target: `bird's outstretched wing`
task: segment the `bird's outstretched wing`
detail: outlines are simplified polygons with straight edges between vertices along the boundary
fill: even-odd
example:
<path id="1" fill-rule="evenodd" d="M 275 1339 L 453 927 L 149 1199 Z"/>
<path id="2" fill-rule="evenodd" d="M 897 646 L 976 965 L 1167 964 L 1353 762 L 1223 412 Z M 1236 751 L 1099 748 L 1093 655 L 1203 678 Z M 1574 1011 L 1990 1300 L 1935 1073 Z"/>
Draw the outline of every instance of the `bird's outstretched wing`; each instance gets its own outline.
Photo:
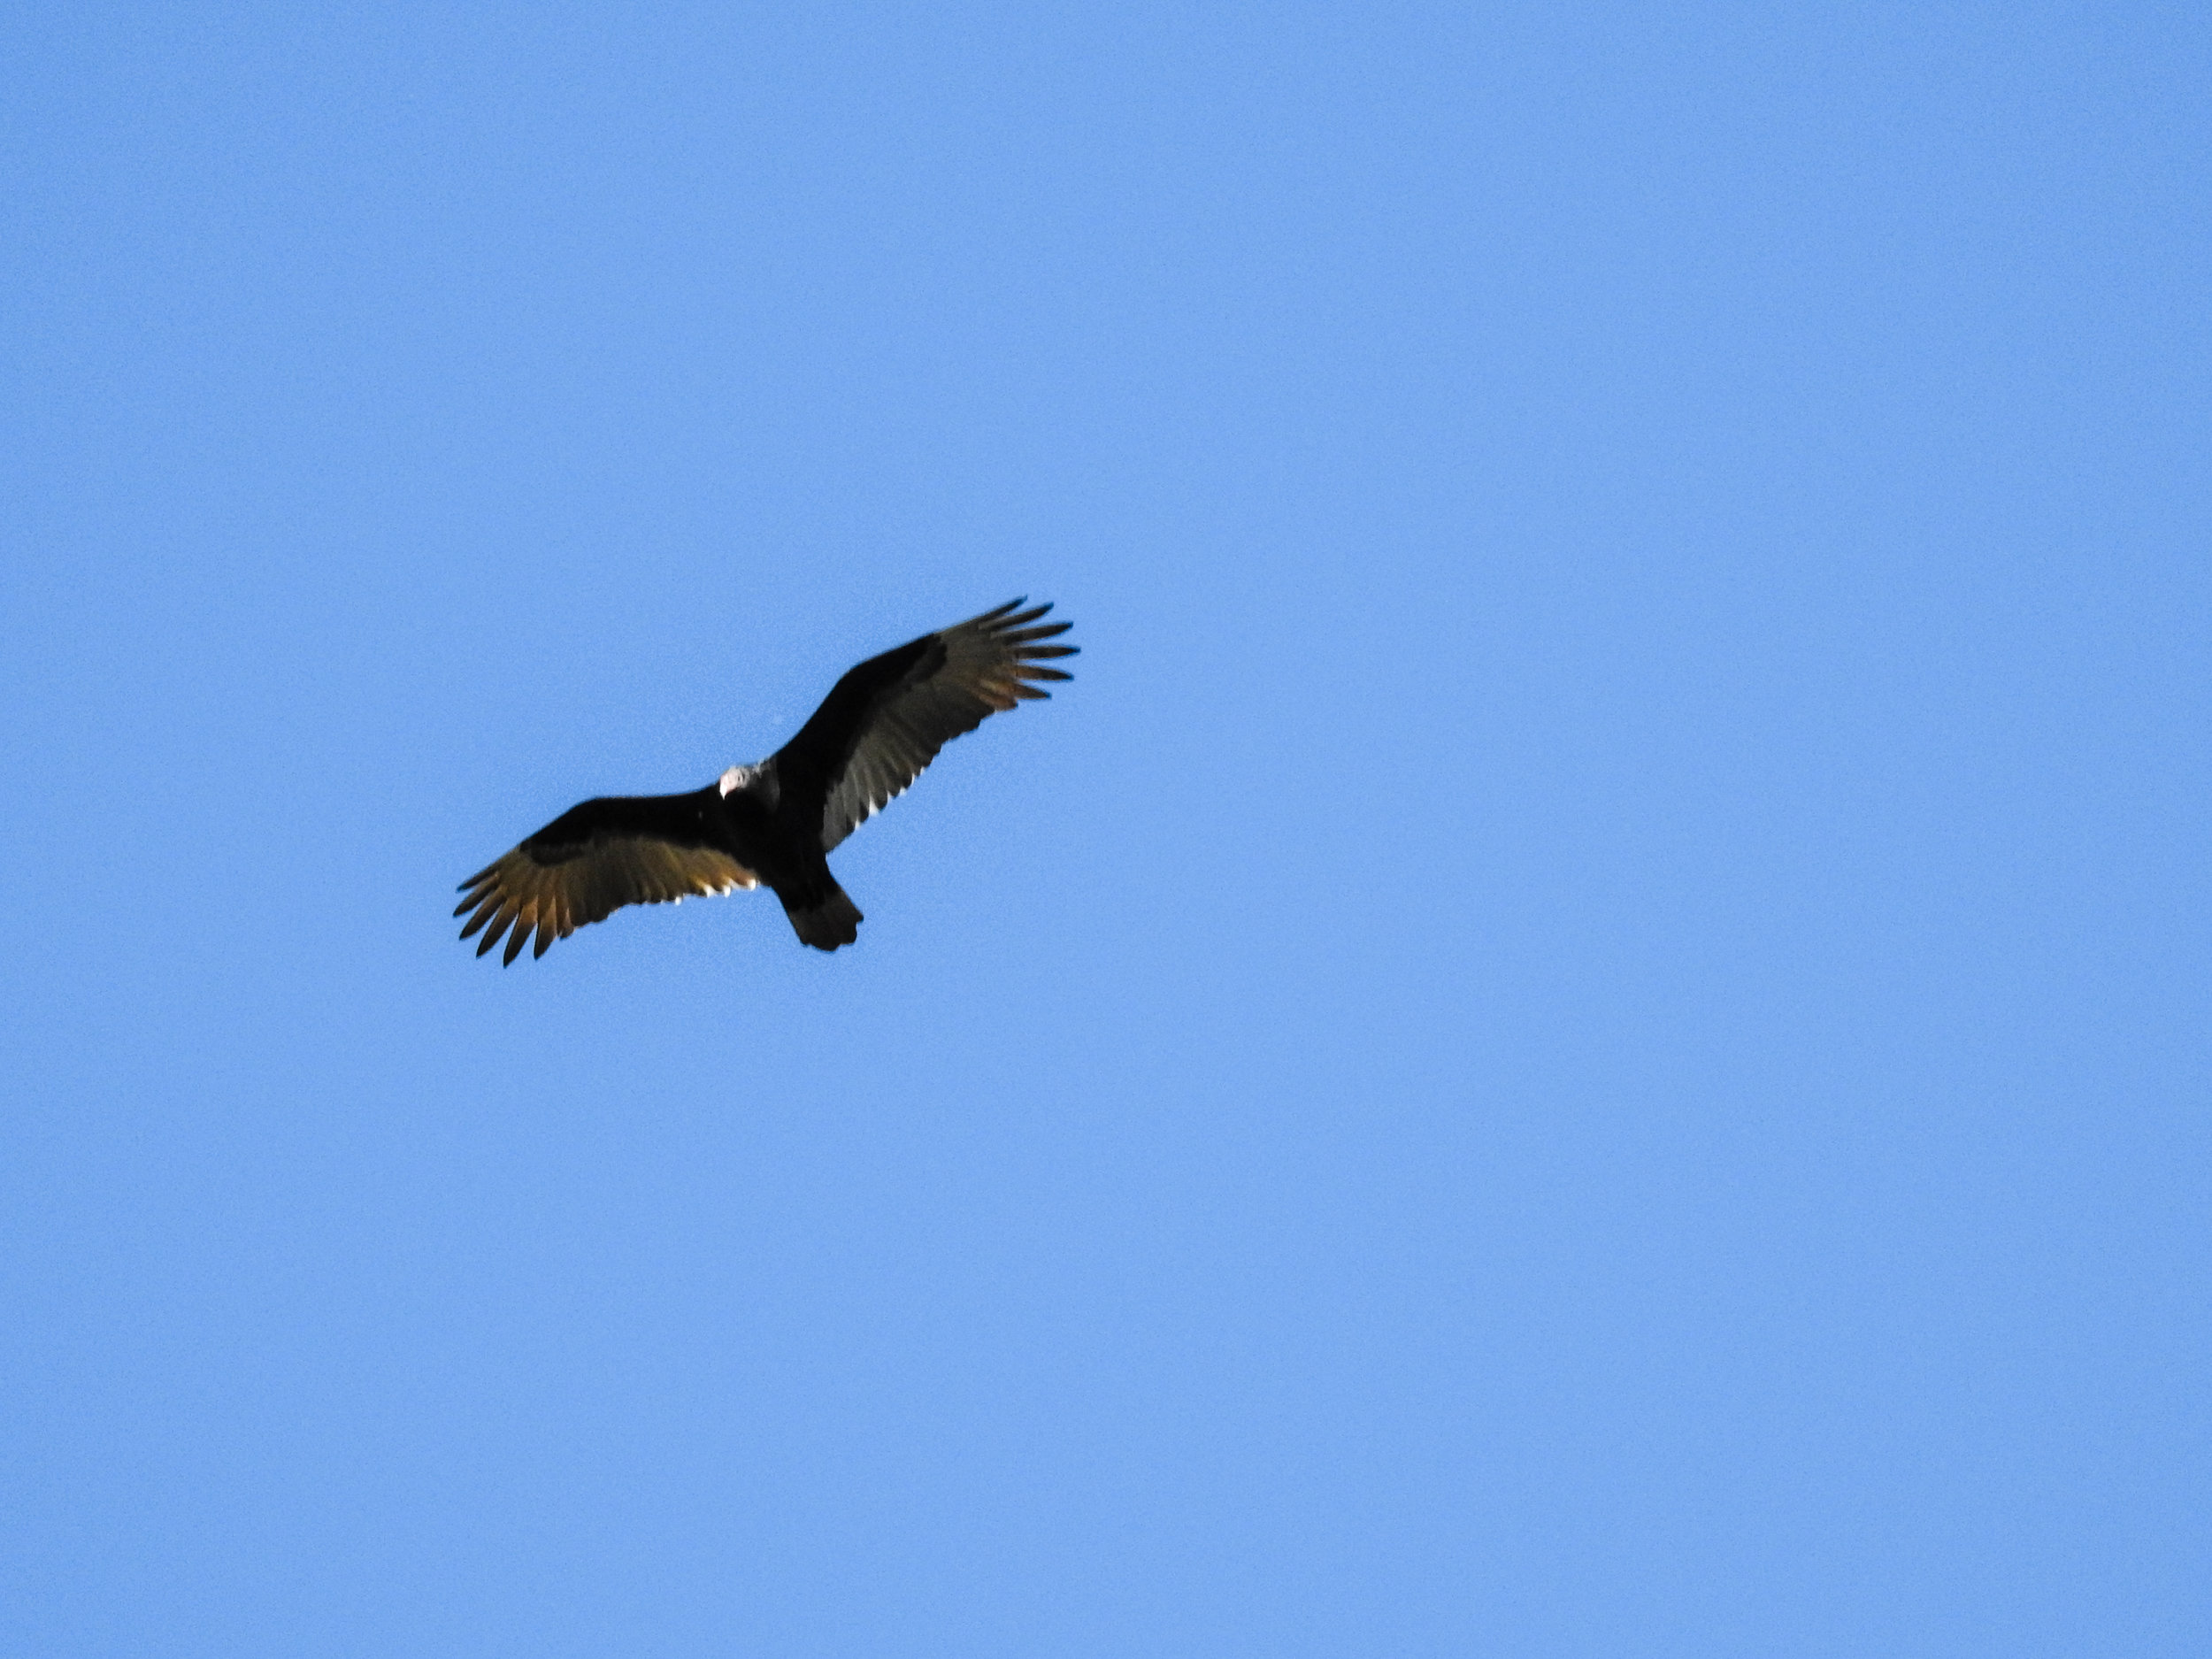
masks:
<path id="1" fill-rule="evenodd" d="M 1050 695 L 1033 682 L 1071 678 L 1045 661 L 1074 654 L 1077 648 L 1044 642 L 1069 628 L 1067 621 L 1037 625 L 1050 605 L 1024 610 L 1018 599 L 953 627 L 931 634 L 858 665 L 845 674 L 802 729 L 775 757 L 778 779 L 787 798 L 819 798 L 821 845 L 827 851 L 911 784 L 947 741 L 972 730 L 992 713 Z"/>
<path id="2" fill-rule="evenodd" d="M 454 915 L 472 914 L 459 935 L 464 939 L 484 928 L 477 955 L 488 952 L 504 933 L 509 935 L 503 963 L 510 965 L 535 932 L 534 956 L 541 956 L 552 942 L 631 903 L 655 903 L 757 887 L 758 876 L 703 840 L 701 795 L 600 798 L 584 802 L 528 838 L 459 887 L 464 896 Z"/>

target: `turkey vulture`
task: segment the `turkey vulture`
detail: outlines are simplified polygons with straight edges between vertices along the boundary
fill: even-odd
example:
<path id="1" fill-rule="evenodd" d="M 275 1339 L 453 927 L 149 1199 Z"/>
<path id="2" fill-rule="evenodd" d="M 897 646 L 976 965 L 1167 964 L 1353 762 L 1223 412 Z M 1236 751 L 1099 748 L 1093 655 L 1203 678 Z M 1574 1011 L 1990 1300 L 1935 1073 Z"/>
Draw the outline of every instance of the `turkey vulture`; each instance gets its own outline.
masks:
<path id="1" fill-rule="evenodd" d="M 572 808 L 461 885 L 462 940 L 483 930 L 480 957 L 506 935 L 503 964 L 511 964 L 534 932 L 534 954 L 620 907 L 768 886 L 780 901 L 801 941 L 827 952 L 854 941 L 863 915 L 831 874 L 826 857 L 858 826 L 909 787 L 948 741 L 974 729 L 991 713 L 1050 695 L 1032 682 L 1071 678 L 1045 661 L 1074 654 L 1075 646 L 1045 643 L 1071 625 L 1038 622 L 1050 605 L 1022 610 L 1019 599 L 864 662 L 846 673 L 789 743 L 757 765 L 732 767 L 699 791 L 669 795 L 595 798 Z"/>

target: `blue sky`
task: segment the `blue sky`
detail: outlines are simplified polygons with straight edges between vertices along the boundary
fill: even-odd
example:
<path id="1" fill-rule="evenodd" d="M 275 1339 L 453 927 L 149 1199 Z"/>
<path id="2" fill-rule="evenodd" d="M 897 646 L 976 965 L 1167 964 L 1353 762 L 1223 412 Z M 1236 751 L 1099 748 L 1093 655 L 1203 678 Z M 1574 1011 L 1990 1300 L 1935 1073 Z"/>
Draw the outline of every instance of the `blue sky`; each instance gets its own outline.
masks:
<path id="1" fill-rule="evenodd" d="M 0 744 L 10 787 L 0 1170 L 0 1648 L 28 1655 L 2176 1655 L 2211 1646 L 2206 880 L 2210 27 L 2196 7 L 2056 5 L 133 9 L 14 7 L 5 27 Z M 967 737 L 835 859 L 868 920 L 854 951 L 807 953 L 764 896 L 626 912 L 504 973 L 453 940 L 452 884 L 586 795 L 688 788 L 780 745 L 849 663 L 1023 592 L 1058 602 L 1084 650 L 1070 688 Z"/>

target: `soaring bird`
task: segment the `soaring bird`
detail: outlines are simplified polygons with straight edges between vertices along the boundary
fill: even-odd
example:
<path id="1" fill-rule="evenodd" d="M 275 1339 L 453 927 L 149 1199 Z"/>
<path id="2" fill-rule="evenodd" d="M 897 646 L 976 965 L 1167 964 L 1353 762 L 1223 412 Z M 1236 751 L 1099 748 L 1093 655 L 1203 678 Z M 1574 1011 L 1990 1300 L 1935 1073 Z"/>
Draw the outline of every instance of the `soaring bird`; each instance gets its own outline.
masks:
<path id="1" fill-rule="evenodd" d="M 1033 682 L 1071 678 L 1047 660 L 1073 655 L 1078 648 L 1048 642 L 1071 625 L 1038 622 L 1051 607 L 1016 601 L 863 662 L 846 673 L 795 735 L 778 752 L 755 765 L 733 765 L 701 790 L 668 795 L 593 798 L 572 808 L 461 885 L 462 940 L 482 931 L 480 957 L 506 935 L 503 964 L 511 964 L 534 932 L 534 953 L 621 907 L 769 886 L 803 943 L 828 952 L 855 941 L 863 915 L 831 874 L 826 857 L 857 826 L 908 788 L 948 741 L 977 727 L 988 715 L 1050 695 Z"/>

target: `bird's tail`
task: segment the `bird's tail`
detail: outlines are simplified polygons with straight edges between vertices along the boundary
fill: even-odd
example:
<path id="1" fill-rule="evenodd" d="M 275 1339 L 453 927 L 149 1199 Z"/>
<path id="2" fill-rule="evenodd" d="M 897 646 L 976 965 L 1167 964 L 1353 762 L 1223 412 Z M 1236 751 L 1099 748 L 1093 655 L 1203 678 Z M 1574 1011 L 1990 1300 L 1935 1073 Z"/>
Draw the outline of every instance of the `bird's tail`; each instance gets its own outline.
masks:
<path id="1" fill-rule="evenodd" d="M 795 933 L 803 943 L 828 952 L 855 941 L 863 914 L 834 879 L 826 876 L 821 883 L 806 890 L 779 894 Z"/>

